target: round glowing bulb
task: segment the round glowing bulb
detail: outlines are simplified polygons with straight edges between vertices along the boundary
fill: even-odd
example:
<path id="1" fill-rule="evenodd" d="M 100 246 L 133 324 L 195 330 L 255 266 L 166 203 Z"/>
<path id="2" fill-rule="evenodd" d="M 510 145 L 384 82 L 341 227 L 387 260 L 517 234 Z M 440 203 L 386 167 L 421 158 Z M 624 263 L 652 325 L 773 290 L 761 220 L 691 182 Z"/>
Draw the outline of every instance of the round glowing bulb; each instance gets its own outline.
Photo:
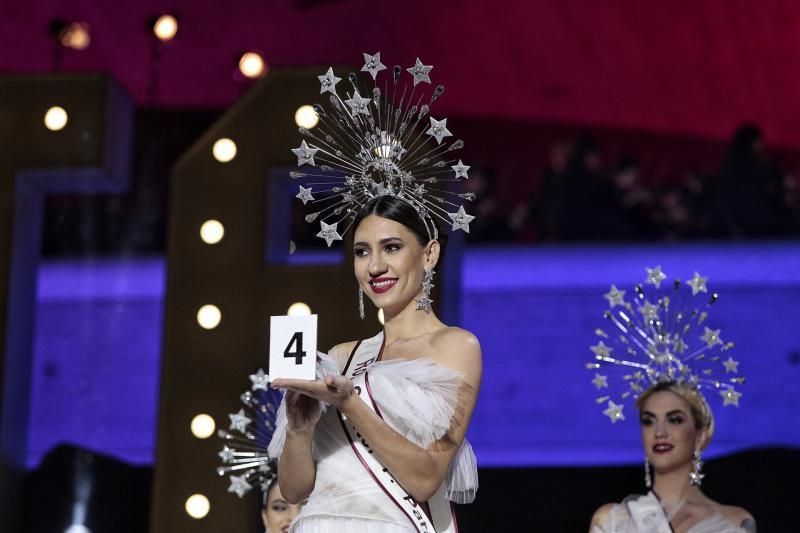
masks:
<path id="1" fill-rule="evenodd" d="M 52 131 L 58 131 L 64 128 L 68 121 L 68 114 L 62 107 L 54 106 L 49 108 L 45 115 L 44 120 L 45 126 Z"/>
<path id="2" fill-rule="evenodd" d="M 206 221 L 201 225 L 200 232 L 201 239 L 208 244 L 215 244 L 221 241 L 224 236 L 224 226 L 219 221 L 212 219 Z"/>
<path id="3" fill-rule="evenodd" d="M 201 307 L 197 313 L 197 321 L 200 326 L 208 330 L 216 328 L 219 324 L 221 320 L 221 312 L 219 308 L 213 305 L 208 304 Z"/>
<path id="4" fill-rule="evenodd" d="M 66 27 L 60 32 L 59 37 L 60 43 L 64 46 L 76 50 L 85 50 L 90 44 L 91 40 L 89 32 L 89 25 L 84 22 L 73 22 Z"/>
<path id="5" fill-rule="evenodd" d="M 385 324 L 385 320 L 384 313 L 383 309 L 379 309 L 377 313 L 377 317 L 380 324 L 383 325 Z"/>
<path id="6" fill-rule="evenodd" d="M 266 65 L 262 56 L 256 52 L 246 52 L 241 57 L 239 61 L 239 69 L 244 76 L 252 79 L 260 77 L 264 75 L 266 71 Z"/>
<path id="7" fill-rule="evenodd" d="M 227 163 L 234 159 L 237 153 L 237 147 L 234 141 L 228 138 L 221 138 L 214 143 L 212 151 L 216 160 L 223 163 Z"/>
<path id="8" fill-rule="evenodd" d="M 193 435 L 200 439 L 206 439 L 213 435 L 216 428 L 215 423 L 212 417 L 206 414 L 198 414 L 192 419 L 190 427 Z"/>
<path id="9" fill-rule="evenodd" d="M 176 36 L 178 29 L 178 21 L 173 15 L 166 14 L 159 17 L 154 24 L 153 31 L 156 37 L 163 42 L 171 41 Z"/>
<path id="10" fill-rule="evenodd" d="M 193 518 L 198 519 L 204 518 L 210 512 L 210 503 L 207 497 L 201 494 L 193 494 L 186 500 L 185 507 L 186 512 Z"/>
<path id="11" fill-rule="evenodd" d="M 319 121 L 319 117 L 311 105 L 303 105 L 298 108 L 295 113 L 295 121 L 298 126 L 310 129 L 316 126 Z"/>
<path id="12" fill-rule="evenodd" d="M 309 306 L 305 303 L 301 302 L 296 302 L 291 305 L 286 313 L 290 316 L 307 316 L 311 315 L 311 310 Z"/>

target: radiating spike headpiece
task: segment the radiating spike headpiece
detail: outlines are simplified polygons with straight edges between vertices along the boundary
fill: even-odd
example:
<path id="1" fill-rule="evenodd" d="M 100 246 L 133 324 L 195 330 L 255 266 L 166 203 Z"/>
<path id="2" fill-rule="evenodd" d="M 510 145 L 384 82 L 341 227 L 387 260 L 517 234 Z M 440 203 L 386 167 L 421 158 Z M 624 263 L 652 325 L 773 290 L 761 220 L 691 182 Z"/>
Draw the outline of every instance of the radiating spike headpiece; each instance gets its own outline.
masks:
<path id="1" fill-rule="evenodd" d="M 228 492 L 234 493 L 241 498 L 255 486 L 266 492 L 277 474 L 277 461 L 268 455 L 267 448 L 274 432 L 277 410 L 282 398 L 281 393 L 270 387 L 268 375 L 260 368 L 256 373 L 250 375 L 251 387 L 239 397 L 242 405 L 236 413 L 229 414 L 230 424 L 228 430 L 218 430 L 218 436 L 223 442 L 223 448 L 218 454 L 223 464 L 217 468 L 217 475 L 229 477 Z"/>
<path id="2" fill-rule="evenodd" d="M 613 285 L 604 296 L 610 306 L 604 313 L 604 318 L 611 323 L 608 333 L 602 327 L 595 330 L 599 342 L 589 347 L 595 358 L 585 366 L 595 374 L 591 382 L 599 393 L 595 403 L 604 407 L 603 413 L 614 423 L 625 419 L 623 411 L 627 401 L 633 401 L 649 388 L 659 383 L 670 382 L 689 385 L 707 400 L 707 394 L 720 395 L 724 406 L 737 406 L 742 393 L 735 389 L 746 381 L 739 373 L 738 363 L 728 352 L 735 344 L 721 340 L 721 329 L 711 329 L 706 323 L 709 308 L 719 299 L 717 293 L 708 294 L 707 279 L 696 272 L 688 282 L 682 283 L 678 280 L 662 289 L 661 282 L 666 279 L 661 267 L 647 268 L 646 282 L 635 285 L 633 298 L 626 300 L 626 292 Z"/>
<path id="3" fill-rule="evenodd" d="M 464 195 L 448 190 L 448 183 L 468 178 L 469 167 L 451 153 L 464 146 L 461 140 L 449 141 L 453 135 L 448 128 L 447 119 L 430 117 L 430 104 L 444 93 L 444 86 L 438 85 L 425 102 L 422 86 L 431 84 L 430 73 L 433 68 L 417 58 L 415 65 L 404 70 L 414 79 L 405 84 L 399 81 L 403 71 L 398 65 L 388 72 L 378 52 L 372 55 L 365 53 L 361 79 L 355 72 L 348 75 L 349 87 L 336 90 L 341 80 L 330 67 L 325 74 L 318 76 L 321 85 L 320 94 L 329 93 L 329 106 L 314 105 L 319 121 L 313 131 L 302 127 L 300 132 L 304 138 L 298 148 L 293 149 L 299 167 L 314 166 L 317 171 L 292 172 L 292 178 L 309 178 L 301 187 L 296 197 L 319 207 L 305 218 L 309 223 L 319 220 L 320 230 L 317 236 L 325 240 L 328 246 L 340 239 L 350 226 L 340 231 L 339 225 L 353 218 L 360 209 L 373 198 L 388 195 L 403 199 L 419 213 L 432 240 L 438 237 L 436 219 L 468 233 L 470 222 L 475 218 L 464 211 L 463 200 L 474 201 L 474 195 Z"/>

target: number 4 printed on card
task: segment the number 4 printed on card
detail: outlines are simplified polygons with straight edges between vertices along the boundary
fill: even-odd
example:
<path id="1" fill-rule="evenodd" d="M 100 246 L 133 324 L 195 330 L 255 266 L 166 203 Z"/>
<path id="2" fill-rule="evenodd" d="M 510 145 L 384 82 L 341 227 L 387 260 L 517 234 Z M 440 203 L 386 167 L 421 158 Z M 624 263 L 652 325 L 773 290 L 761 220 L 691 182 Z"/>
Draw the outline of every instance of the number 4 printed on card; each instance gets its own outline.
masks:
<path id="1" fill-rule="evenodd" d="M 317 343 L 317 314 L 307 316 L 271 316 L 270 321 L 270 336 L 269 375 L 271 380 L 279 378 L 307 379 L 311 380 L 315 379 Z"/>

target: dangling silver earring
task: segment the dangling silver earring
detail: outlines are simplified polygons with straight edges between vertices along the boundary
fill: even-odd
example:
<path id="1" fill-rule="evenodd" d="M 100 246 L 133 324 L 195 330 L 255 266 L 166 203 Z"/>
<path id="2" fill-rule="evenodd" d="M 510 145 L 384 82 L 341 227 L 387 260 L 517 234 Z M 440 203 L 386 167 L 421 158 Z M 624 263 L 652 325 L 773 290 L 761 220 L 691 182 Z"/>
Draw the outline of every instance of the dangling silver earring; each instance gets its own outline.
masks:
<path id="1" fill-rule="evenodd" d="M 430 297 L 431 288 L 434 287 L 432 282 L 434 273 L 436 272 L 431 269 L 425 269 L 425 276 L 422 285 L 422 293 L 419 298 L 415 298 L 417 310 L 423 310 L 427 312 L 430 311 L 433 301 Z"/>
<path id="2" fill-rule="evenodd" d="M 646 457 L 644 465 L 645 475 L 645 485 L 648 490 L 652 487 L 652 480 L 650 466 L 648 459 Z"/>
<path id="3" fill-rule="evenodd" d="M 363 290 L 360 286 L 358 290 L 359 306 L 359 315 L 362 320 L 365 318 L 364 301 L 364 294 Z"/>
<path id="4" fill-rule="evenodd" d="M 702 472 L 703 461 L 701 459 L 701 453 L 699 450 L 695 449 L 693 453 L 692 470 L 690 473 L 690 484 L 693 485 L 700 486 L 705 475 Z"/>

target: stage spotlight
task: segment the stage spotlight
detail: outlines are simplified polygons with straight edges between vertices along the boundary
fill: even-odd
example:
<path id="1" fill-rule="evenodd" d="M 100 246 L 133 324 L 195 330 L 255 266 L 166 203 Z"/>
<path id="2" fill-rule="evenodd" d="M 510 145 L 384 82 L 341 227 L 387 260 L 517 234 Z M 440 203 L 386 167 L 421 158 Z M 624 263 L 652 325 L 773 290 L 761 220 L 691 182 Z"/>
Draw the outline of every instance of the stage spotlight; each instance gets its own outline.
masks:
<path id="1" fill-rule="evenodd" d="M 384 325 L 385 321 L 384 313 L 383 309 L 379 309 L 377 315 L 378 320 L 381 325 Z"/>
<path id="2" fill-rule="evenodd" d="M 197 323 L 203 328 L 209 330 L 216 328 L 221 321 L 221 312 L 219 308 L 213 305 L 208 304 L 201 307 L 197 313 Z"/>
<path id="3" fill-rule="evenodd" d="M 200 234 L 201 238 L 205 243 L 213 245 L 221 241 L 224 236 L 224 226 L 217 220 L 210 219 L 203 223 L 200 229 Z"/>
<path id="4" fill-rule="evenodd" d="M 51 21 L 48 27 L 48 32 L 55 42 L 62 47 L 77 50 L 84 50 L 89 46 L 91 41 L 89 25 L 85 22 L 75 21 L 70 22 L 64 19 L 59 18 Z"/>
<path id="5" fill-rule="evenodd" d="M 234 141 L 228 138 L 221 138 L 214 143 L 212 150 L 212 152 L 216 160 L 223 163 L 227 163 L 234 159 L 237 153 L 237 147 Z"/>
<path id="6" fill-rule="evenodd" d="M 210 503 L 207 497 L 201 494 L 194 494 L 186 500 L 185 507 L 186 512 L 192 517 L 196 519 L 202 519 L 210 512 Z"/>
<path id="7" fill-rule="evenodd" d="M 266 72 L 266 65 L 262 56 L 257 52 L 250 51 L 243 54 L 240 59 L 238 65 L 240 72 L 246 77 L 252 79 L 262 77 Z"/>
<path id="8" fill-rule="evenodd" d="M 190 427 L 193 435 L 199 439 L 206 439 L 213 435 L 216 428 L 213 418 L 207 414 L 198 414 L 192 419 Z"/>
<path id="9" fill-rule="evenodd" d="M 296 124 L 300 127 L 304 127 L 310 129 L 316 126 L 319 120 L 319 117 L 311 105 L 303 105 L 297 109 L 294 116 Z"/>
<path id="10" fill-rule="evenodd" d="M 291 305 L 286 313 L 290 316 L 307 316 L 311 315 L 311 310 L 309 306 L 305 303 L 301 302 L 296 302 Z"/>
<path id="11" fill-rule="evenodd" d="M 52 131 L 58 131 L 64 128 L 68 121 L 68 114 L 64 108 L 57 106 L 53 106 L 47 110 L 44 119 L 44 123 L 47 128 Z"/>
<path id="12" fill-rule="evenodd" d="M 169 14 L 165 14 L 158 17 L 152 25 L 152 30 L 155 36 L 162 42 L 167 42 L 173 39 L 176 35 L 178 31 L 178 22 L 175 16 Z"/>
<path id="13" fill-rule="evenodd" d="M 91 533 L 91 530 L 84 525 L 78 524 L 73 524 L 66 529 L 64 533 Z"/>
<path id="14" fill-rule="evenodd" d="M 84 22 L 72 22 L 64 27 L 58 34 L 58 40 L 62 46 L 76 50 L 85 50 L 90 45 L 91 41 L 89 29 L 89 25 Z"/>

